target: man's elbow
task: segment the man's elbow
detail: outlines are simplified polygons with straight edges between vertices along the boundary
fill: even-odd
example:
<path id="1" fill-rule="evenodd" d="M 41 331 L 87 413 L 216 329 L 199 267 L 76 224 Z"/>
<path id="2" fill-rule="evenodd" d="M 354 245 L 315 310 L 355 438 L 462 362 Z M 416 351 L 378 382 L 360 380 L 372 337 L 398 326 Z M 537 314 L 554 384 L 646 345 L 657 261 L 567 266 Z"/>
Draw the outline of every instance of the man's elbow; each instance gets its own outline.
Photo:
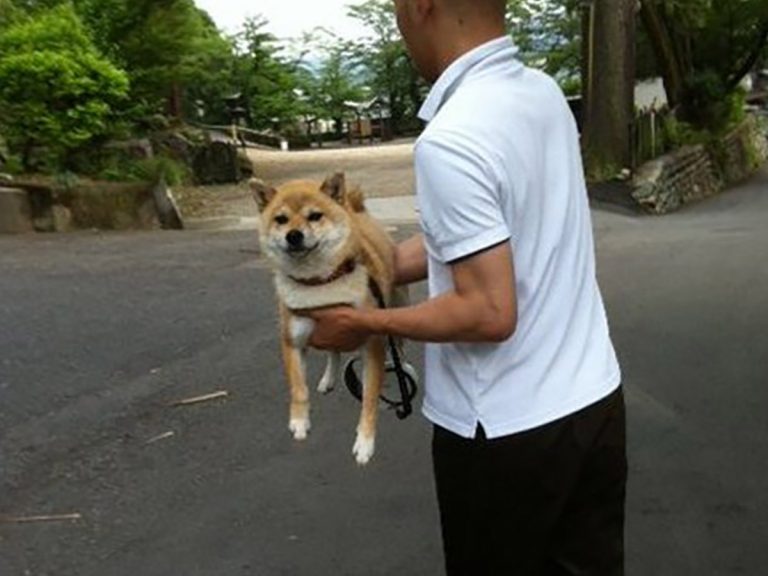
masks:
<path id="1" fill-rule="evenodd" d="M 517 315 L 513 310 L 508 313 L 494 314 L 485 324 L 486 327 L 484 337 L 485 340 L 492 343 L 501 343 L 510 339 L 515 333 L 517 326 Z"/>

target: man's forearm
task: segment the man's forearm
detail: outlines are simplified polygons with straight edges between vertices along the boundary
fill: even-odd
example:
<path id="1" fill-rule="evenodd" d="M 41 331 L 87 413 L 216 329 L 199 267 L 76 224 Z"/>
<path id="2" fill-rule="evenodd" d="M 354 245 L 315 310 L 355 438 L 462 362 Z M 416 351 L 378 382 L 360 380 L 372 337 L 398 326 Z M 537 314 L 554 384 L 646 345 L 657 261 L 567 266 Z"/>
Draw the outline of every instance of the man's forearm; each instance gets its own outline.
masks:
<path id="1" fill-rule="evenodd" d="M 365 330 L 375 334 L 386 334 L 417 341 L 443 343 L 450 342 L 500 342 L 509 338 L 514 330 L 514 322 L 506 311 L 497 309 L 485 301 L 465 298 L 454 292 L 451 292 L 410 307 L 361 311 L 360 321 Z"/>

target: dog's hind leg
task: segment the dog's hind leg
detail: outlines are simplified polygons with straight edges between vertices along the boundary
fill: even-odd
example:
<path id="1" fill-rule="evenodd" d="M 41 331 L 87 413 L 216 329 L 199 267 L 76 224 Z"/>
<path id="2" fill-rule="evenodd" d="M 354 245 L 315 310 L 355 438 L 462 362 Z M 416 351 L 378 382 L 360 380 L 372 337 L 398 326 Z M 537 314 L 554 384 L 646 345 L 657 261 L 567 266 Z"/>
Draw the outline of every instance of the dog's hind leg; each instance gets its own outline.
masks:
<path id="1" fill-rule="evenodd" d="M 283 338 L 282 349 L 287 379 L 289 384 L 290 396 L 289 428 L 295 440 L 305 440 L 310 429 L 310 421 L 309 414 L 310 408 L 308 388 L 306 384 L 305 349 L 295 347 Z"/>
<path id="2" fill-rule="evenodd" d="M 362 406 L 353 453 L 359 465 L 366 465 L 373 456 L 375 448 L 375 438 L 379 399 L 385 373 L 384 369 L 386 352 L 384 339 L 380 337 L 371 337 L 365 347 L 364 362 L 364 380 Z"/>
<path id="3" fill-rule="evenodd" d="M 341 367 L 341 357 L 340 353 L 330 352 L 327 355 L 327 362 L 325 370 L 317 388 L 319 392 L 325 394 L 333 390 L 339 378 Z"/>

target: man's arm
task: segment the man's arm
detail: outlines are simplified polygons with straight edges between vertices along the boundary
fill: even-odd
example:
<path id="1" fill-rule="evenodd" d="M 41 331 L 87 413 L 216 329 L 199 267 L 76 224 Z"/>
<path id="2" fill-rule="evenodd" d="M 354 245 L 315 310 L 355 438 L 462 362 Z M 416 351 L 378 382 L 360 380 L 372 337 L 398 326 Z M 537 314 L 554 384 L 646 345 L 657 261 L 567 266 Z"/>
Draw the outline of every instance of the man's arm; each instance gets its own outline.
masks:
<path id="1" fill-rule="evenodd" d="M 511 337 L 516 327 L 517 315 L 514 270 L 509 242 L 505 243 L 455 263 L 451 266 L 455 290 L 411 307 L 363 312 L 361 316 L 362 327 L 371 333 L 395 335 L 418 341 L 439 342 L 499 342 Z"/>
<path id="2" fill-rule="evenodd" d="M 418 341 L 435 342 L 501 342 L 513 335 L 517 322 L 517 313 L 514 270 L 510 245 L 506 242 L 453 264 L 452 268 L 455 290 L 411 307 L 387 309 L 359 310 L 351 308 L 336 308 L 308 313 L 317 323 L 310 342 L 312 346 L 325 349 L 351 350 L 359 346 L 360 340 L 371 334 L 389 334 Z"/>
<path id="3" fill-rule="evenodd" d="M 424 241 L 424 235 L 418 234 L 403 242 L 397 245 L 395 252 L 395 285 L 405 285 L 425 280 L 427 276 L 427 256 Z"/>

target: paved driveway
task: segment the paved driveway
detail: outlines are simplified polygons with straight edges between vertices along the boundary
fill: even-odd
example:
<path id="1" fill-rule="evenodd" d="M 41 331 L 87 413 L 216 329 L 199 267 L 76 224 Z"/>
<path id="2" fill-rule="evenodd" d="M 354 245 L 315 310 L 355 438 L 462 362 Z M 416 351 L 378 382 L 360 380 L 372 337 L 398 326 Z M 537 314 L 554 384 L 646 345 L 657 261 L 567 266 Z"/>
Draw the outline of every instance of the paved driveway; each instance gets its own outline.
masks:
<path id="1" fill-rule="evenodd" d="M 306 445 L 294 446 L 285 428 L 285 399 L 276 343 L 272 289 L 252 231 L 197 231 L 174 233 L 43 235 L 0 239 L 0 515 L 80 513 L 80 521 L 33 524 L 0 523 L 0 571 L 1 575 L 159 576 L 440 574 L 441 558 L 429 460 L 429 428 L 419 416 L 403 423 L 383 413 L 377 457 L 368 469 L 357 469 L 350 454 L 357 406 L 343 390 L 316 401 L 313 434 Z M 678 214 L 660 219 L 594 212 L 600 277 L 624 372 L 630 415 L 631 472 L 628 529 L 628 574 L 635 576 L 762 574 L 768 564 L 768 497 L 766 493 L 768 462 L 768 226 L 768 172 L 764 171 L 744 187 Z M 226 389 L 228 398 L 187 407 L 172 407 L 174 400 Z M 317 377 L 320 359 L 314 358 L 310 368 Z M 398 235 L 407 235 L 414 226 L 401 225 Z"/>

